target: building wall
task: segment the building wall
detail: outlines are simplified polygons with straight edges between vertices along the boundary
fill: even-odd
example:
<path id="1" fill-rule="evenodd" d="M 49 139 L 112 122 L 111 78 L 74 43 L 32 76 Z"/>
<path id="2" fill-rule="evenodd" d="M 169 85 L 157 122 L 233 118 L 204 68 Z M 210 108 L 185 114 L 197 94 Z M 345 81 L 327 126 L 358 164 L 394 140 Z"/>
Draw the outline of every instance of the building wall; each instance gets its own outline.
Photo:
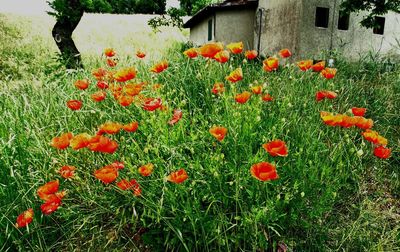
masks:
<path id="1" fill-rule="evenodd" d="M 242 41 L 244 44 L 246 50 L 253 49 L 254 31 L 255 10 L 246 9 L 244 10 L 228 10 L 220 11 L 216 12 L 215 35 L 215 40 L 228 44 L 232 42 L 237 42 Z"/>
<path id="2" fill-rule="evenodd" d="M 215 19 L 214 21 L 214 16 L 208 16 L 208 17 L 199 23 L 194 26 L 195 27 L 190 28 L 190 41 L 194 43 L 196 45 L 202 45 L 208 42 L 208 20 L 213 19 L 213 39 L 215 39 L 214 34 L 214 25 Z"/>
<path id="3" fill-rule="evenodd" d="M 301 24 L 302 2 L 298 0 L 259 0 L 259 9 L 256 15 L 254 43 L 256 50 L 259 46 L 259 52 L 263 55 L 275 55 L 280 49 L 287 48 L 293 52 L 299 51 L 299 29 Z M 262 15 L 261 22 L 260 21 L 260 15 Z M 260 33 L 260 28 L 261 30 L 261 36 Z"/>

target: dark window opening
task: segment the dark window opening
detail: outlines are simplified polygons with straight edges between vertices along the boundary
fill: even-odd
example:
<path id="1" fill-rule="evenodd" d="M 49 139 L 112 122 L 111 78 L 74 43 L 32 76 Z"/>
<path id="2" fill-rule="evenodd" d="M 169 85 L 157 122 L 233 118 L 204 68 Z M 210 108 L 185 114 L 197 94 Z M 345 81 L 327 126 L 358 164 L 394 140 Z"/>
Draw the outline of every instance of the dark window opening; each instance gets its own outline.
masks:
<path id="1" fill-rule="evenodd" d="M 340 30 L 348 30 L 349 28 L 350 15 L 349 14 L 342 11 L 339 11 L 338 28 Z"/>
<path id="2" fill-rule="evenodd" d="M 324 28 L 328 28 L 329 18 L 329 8 L 320 7 L 316 7 L 315 22 L 315 26 L 318 27 Z"/>
<path id="3" fill-rule="evenodd" d="M 385 18 L 383 17 L 375 17 L 375 27 L 373 29 L 373 33 L 376 34 L 382 35 L 384 34 Z"/>
<path id="4" fill-rule="evenodd" d="M 213 27 L 212 23 L 213 23 L 211 18 L 209 21 L 208 19 L 208 41 L 211 41 L 212 39 L 212 25 Z"/>

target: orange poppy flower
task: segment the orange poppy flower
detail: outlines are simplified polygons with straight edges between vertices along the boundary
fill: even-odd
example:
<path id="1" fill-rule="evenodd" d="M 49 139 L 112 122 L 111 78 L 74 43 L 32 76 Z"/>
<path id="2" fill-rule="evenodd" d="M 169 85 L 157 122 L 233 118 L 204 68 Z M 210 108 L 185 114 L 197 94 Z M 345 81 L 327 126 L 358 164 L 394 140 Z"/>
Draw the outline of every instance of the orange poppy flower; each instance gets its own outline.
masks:
<path id="1" fill-rule="evenodd" d="M 96 69 L 92 71 L 92 75 L 94 76 L 96 80 L 100 81 L 104 79 L 107 75 L 108 71 L 102 68 L 97 68 L 99 69 Z"/>
<path id="2" fill-rule="evenodd" d="M 262 94 L 262 86 L 260 85 L 256 86 L 251 87 L 251 92 L 252 90 L 253 94 L 260 95 L 258 94 Z"/>
<path id="3" fill-rule="evenodd" d="M 119 132 L 122 127 L 122 125 L 118 123 L 107 121 L 109 122 L 103 123 L 105 124 L 100 125 L 99 129 L 97 133 L 97 135 L 108 134 L 115 134 Z"/>
<path id="4" fill-rule="evenodd" d="M 391 153 L 391 149 L 387 148 L 383 146 L 379 146 L 374 148 L 374 155 L 379 158 L 384 159 L 386 159 L 390 157 Z"/>
<path id="5" fill-rule="evenodd" d="M 213 60 L 214 59 L 220 63 L 225 63 L 229 60 L 230 56 L 229 52 L 226 50 L 224 50 L 219 52 L 214 56 Z"/>
<path id="6" fill-rule="evenodd" d="M 267 162 L 260 162 L 262 163 L 258 163 L 251 166 L 250 171 L 251 175 L 255 178 L 261 181 L 266 181 L 275 180 L 279 178 L 278 173 L 277 175 L 276 167 L 273 165 Z"/>
<path id="7" fill-rule="evenodd" d="M 162 100 L 159 98 L 146 98 L 143 103 L 142 106 L 143 109 L 149 111 L 153 111 L 161 107 L 162 105 Z"/>
<path id="8" fill-rule="evenodd" d="M 363 117 L 360 117 L 360 118 L 356 124 L 357 127 L 361 129 L 369 129 L 373 127 L 373 120 L 371 119 L 367 119 Z"/>
<path id="9" fill-rule="evenodd" d="M 82 102 L 78 100 L 70 100 L 66 102 L 68 103 L 67 104 L 68 108 L 69 108 L 74 111 L 77 110 L 81 109 L 82 105 Z"/>
<path id="10" fill-rule="evenodd" d="M 228 131 L 228 129 L 224 127 L 221 127 L 215 126 L 213 127 L 209 130 L 210 134 L 216 138 L 217 140 L 221 142 L 225 137 Z"/>
<path id="11" fill-rule="evenodd" d="M 103 91 L 99 91 L 94 93 L 91 95 L 91 97 L 93 101 L 98 102 L 103 101 L 106 97 L 106 92 Z"/>
<path id="12" fill-rule="evenodd" d="M 354 107 L 351 109 L 354 116 L 364 116 L 366 112 L 366 108 L 362 108 Z"/>
<path id="13" fill-rule="evenodd" d="M 189 58 L 196 58 L 198 55 L 198 49 L 196 48 L 191 48 L 187 50 L 182 53 L 187 56 Z"/>
<path id="14" fill-rule="evenodd" d="M 179 184 L 185 181 L 188 177 L 188 176 L 185 170 L 184 169 L 180 169 L 180 170 L 170 173 L 171 174 L 167 176 L 167 180 L 173 183 L 175 183 Z"/>
<path id="15" fill-rule="evenodd" d="M 236 69 L 229 74 L 229 76 L 225 77 L 225 79 L 233 83 L 237 82 L 243 79 L 243 75 L 242 68 L 238 68 Z"/>
<path id="16" fill-rule="evenodd" d="M 226 46 L 230 51 L 230 52 L 234 54 L 238 54 L 242 53 L 243 49 L 243 42 L 238 42 L 234 43 L 231 43 Z"/>
<path id="17" fill-rule="evenodd" d="M 33 209 L 31 208 L 22 213 L 17 217 L 16 224 L 15 223 L 16 228 L 26 227 L 29 224 L 33 221 L 34 213 Z"/>
<path id="18" fill-rule="evenodd" d="M 55 199 L 47 201 L 40 206 L 41 210 L 44 215 L 48 215 L 52 213 L 58 209 L 58 208 L 61 204 L 61 200 L 55 198 Z"/>
<path id="19" fill-rule="evenodd" d="M 136 56 L 141 59 L 145 57 L 146 55 L 146 53 L 140 50 L 137 50 L 136 52 Z"/>
<path id="20" fill-rule="evenodd" d="M 94 176 L 105 184 L 108 184 L 114 182 L 118 176 L 118 170 L 113 167 L 112 165 L 108 165 L 95 171 L 94 174 Z"/>
<path id="21" fill-rule="evenodd" d="M 124 68 L 117 71 L 113 76 L 114 79 L 119 82 L 125 82 L 127 81 L 135 78 L 137 73 L 135 68 L 133 67 L 127 67 L 129 68 Z"/>
<path id="22" fill-rule="evenodd" d="M 292 54 L 289 49 L 283 49 L 279 51 L 279 55 L 283 58 L 287 58 L 291 56 Z"/>
<path id="23" fill-rule="evenodd" d="M 58 149 L 63 149 L 67 148 L 70 144 L 70 140 L 73 138 L 73 134 L 70 132 L 63 134 L 62 135 L 58 137 L 54 137 L 51 142 L 51 146 Z"/>
<path id="24" fill-rule="evenodd" d="M 235 95 L 235 101 L 241 104 L 243 104 L 247 102 L 250 98 L 251 97 L 251 93 L 247 91 L 244 91 L 243 93 Z"/>
<path id="25" fill-rule="evenodd" d="M 305 60 L 297 62 L 297 64 L 300 69 L 300 70 L 305 71 L 306 71 L 311 68 L 313 64 L 313 60 Z"/>
<path id="26" fill-rule="evenodd" d="M 154 165 L 152 163 L 148 163 L 148 164 L 142 166 L 138 168 L 138 171 L 141 175 L 146 177 L 147 176 L 151 175 L 151 174 L 153 171 Z"/>
<path id="27" fill-rule="evenodd" d="M 57 180 L 53 180 L 55 181 L 51 181 L 39 187 L 37 191 L 37 196 L 38 194 L 39 198 L 46 201 L 50 199 L 51 195 L 53 195 L 57 193 L 59 189 L 59 181 Z"/>
<path id="28" fill-rule="evenodd" d="M 346 128 L 348 128 L 354 126 L 353 122 L 356 122 L 354 121 L 353 121 L 353 117 L 352 117 L 345 115 L 341 115 L 342 117 L 342 119 L 339 125 L 340 126 Z"/>
<path id="29" fill-rule="evenodd" d="M 112 154 L 113 153 L 117 150 L 118 146 L 117 142 L 114 141 L 106 137 L 98 135 L 96 135 L 90 139 L 90 142 L 88 146 L 87 147 L 91 150 L 95 152 L 99 152 L 108 153 Z"/>
<path id="30" fill-rule="evenodd" d="M 315 72 L 321 72 L 325 67 L 325 61 L 321 61 L 319 62 L 318 62 L 315 64 L 311 66 L 311 69 Z"/>
<path id="31" fill-rule="evenodd" d="M 117 65 L 118 61 L 118 59 L 116 58 L 108 58 L 107 57 L 106 62 L 109 67 L 115 67 Z"/>
<path id="32" fill-rule="evenodd" d="M 162 61 L 154 65 L 150 70 L 155 73 L 160 73 L 167 69 L 168 67 L 169 66 L 167 61 L 165 60 Z"/>
<path id="33" fill-rule="evenodd" d="M 222 43 L 220 42 L 216 43 L 209 43 L 202 46 L 199 49 L 201 55 L 206 58 L 213 58 L 216 54 L 224 49 L 224 47 Z"/>
<path id="34" fill-rule="evenodd" d="M 268 72 L 271 72 L 277 70 L 279 66 L 279 62 L 278 58 L 274 57 L 269 57 L 263 61 L 263 69 Z"/>
<path id="35" fill-rule="evenodd" d="M 177 109 L 175 109 L 173 113 L 173 115 L 172 119 L 167 123 L 172 126 L 173 125 L 177 123 L 182 117 L 182 111 Z"/>
<path id="36" fill-rule="evenodd" d="M 268 102 L 273 101 L 273 97 L 269 94 L 265 94 L 262 96 L 262 100 L 266 102 Z"/>
<path id="37" fill-rule="evenodd" d="M 76 150 L 87 147 L 91 138 L 92 137 L 88 134 L 86 133 L 82 133 L 73 137 L 70 141 L 70 145 L 72 149 Z"/>
<path id="38" fill-rule="evenodd" d="M 327 79 L 330 79 L 334 78 L 337 72 L 337 69 L 335 68 L 326 68 L 321 71 L 321 75 Z"/>
<path id="39" fill-rule="evenodd" d="M 81 80 L 79 80 L 75 81 L 74 86 L 75 84 L 75 87 L 81 90 L 84 90 L 88 88 L 89 86 L 89 80 L 85 79 Z"/>
<path id="40" fill-rule="evenodd" d="M 113 48 L 106 48 L 104 51 L 105 56 L 107 57 L 111 57 L 115 56 L 116 53 Z"/>
<path id="41" fill-rule="evenodd" d="M 109 87 L 109 88 L 111 92 L 115 92 L 122 91 L 123 87 L 119 84 L 118 83 L 116 84 L 111 84 Z"/>
<path id="42" fill-rule="evenodd" d="M 127 107 L 127 106 L 131 105 L 134 99 L 132 96 L 124 95 L 120 95 L 118 98 L 118 102 L 119 102 L 121 106 Z"/>
<path id="43" fill-rule="evenodd" d="M 73 166 L 71 166 L 65 165 L 67 166 L 62 166 L 58 172 L 64 179 L 68 179 L 73 177 L 74 175 L 74 171 L 77 169 Z"/>
<path id="44" fill-rule="evenodd" d="M 333 99 L 337 97 L 337 93 L 336 93 L 332 91 L 328 91 L 324 90 L 322 91 L 318 91 L 316 94 L 316 100 L 319 101 L 320 101 L 326 98 L 329 99 Z"/>
<path id="45" fill-rule="evenodd" d="M 133 188 L 137 182 L 135 179 L 130 180 L 132 181 L 125 180 L 127 179 L 123 179 L 118 182 L 117 183 L 116 185 L 122 190 L 128 190 Z"/>
<path id="46" fill-rule="evenodd" d="M 138 122 L 132 122 L 128 124 L 122 126 L 122 129 L 126 131 L 127 132 L 135 132 L 138 128 Z"/>
<path id="47" fill-rule="evenodd" d="M 366 140 L 374 144 L 381 145 L 386 145 L 388 144 L 388 140 L 382 136 L 380 136 L 378 132 L 373 130 L 367 129 L 366 130 L 366 131 L 361 133 L 365 140 Z"/>
<path id="48" fill-rule="evenodd" d="M 247 51 L 245 52 L 245 56 L 248 60 L 252 60 L 255 59 L 258 55 L 258 54 L 256 50 L 249 50 L 251 51 Z"/>
<path id="49" fill-rule="evenodd" d="M 107 89 L 109 85 L 108 84 L 107 82 L 103 81 L 98 81 L 97 83 L 97 87 L 100 89 Z"/>
<path id="50" fill-rule="evenodd" d="M 277 139 L 279 140 L 274 140 L 268 143 L 264 144 L 263 143 L 263 148 L 272 156 L 279 156 L 283 157 L 288 155 L 288 150 L 286 145 L 284 141 Z"/>
<path id="51" fill-rule="evenodd" d="M 139 94 L 142 90 L 144 86 L 144 84 L 142 83 L 135 84 L 129 83 L 130 84 L 126 84 L 123 89 L 126 94 L 130 96 L 135 96 Z"/>
<path id="52" fill-rule="evenodd" d="M 225 91 L 224 84 L 221 82 L 217 82 L 219 83 L 215 83 L 212 90 L 211 91 L 213 94 L 218 95 L 216 94 L 223 93 Z"/>
<path id="53" fill-rule="evenodd" d="M 110 165 L 113 166 L 115 169 L 120 170 L 124 169 L 125 166 L 124 163 L 125 162 L 115 161 Z"/>

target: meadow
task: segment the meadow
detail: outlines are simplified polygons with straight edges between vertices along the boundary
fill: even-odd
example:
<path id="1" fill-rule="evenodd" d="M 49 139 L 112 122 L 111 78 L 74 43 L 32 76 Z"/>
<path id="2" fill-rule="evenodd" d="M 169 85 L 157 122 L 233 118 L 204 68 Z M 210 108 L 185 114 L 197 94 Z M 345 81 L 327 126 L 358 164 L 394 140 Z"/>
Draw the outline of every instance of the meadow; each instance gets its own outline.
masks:
<path id="1" fill-rule="evenodd" d="M 399 157 L 400 135 L 400 66 L 391 59 L 368 55 L 356 62 L 346 62 L 339 53 L 334 53 L 336 77 L 328 79 L 313 71 L 301 71 L 296 63 L 274 52 L 279 61 L 279 67 L 271 72 L 263 70 L 263 59 L 247 60 L 243 54 L 230 54 L 230 59 L 224 64 L 201 56 L 191 59 L 182 53 L 192 46 L 184 42 L 188 32 L 176 30 L 153 34 L 147 27 L 129 31 L 126 27 L 142 27 L 122 18 L 112 21 L 104 15 L 102 24 L 85 19 L 74 35 L 78 47 L 82 52 L 85 70 L 68 71 L 57 61 L 56 48 L 49 34 L 53 20 L 42 18 L 33 19 L 0 14 L 0 38 L 1 42 L 0 79 L 0 251 L 298 251 L 400 251 L 400 162 Z M 374 145 L 361 133 L 370 127 L 389 142 L 384 144 L 392 151 L 388 158 L 374 156 Z M 344 125 L 344 118 L 353 118 L 352 107 L 366 108 L 365 118 L 373 120 L 373 125 Z M 31 223 L 23 227 L 16 227 L 17 217 L 31 207 L 34 213 Z M 99 67 L 115 73 L 101 77 L 109 84 L 107 89 L 100 89 L 98 83 Z M 42 207 L 56 191 L 62 192 L 55 209 Z M 278 139 L 286 145 L 275 155 L 265 145 Z M 88 141 L 74 141 L 68 137 L 66 147 L 57 138 L 68 132 Z M 52 193 L 43 195 L 44 185 L 51 181 L 60 183 Z M 59 171 L 64 166 L 74 166 L 75 170 L 70 178 Z M 243 79 L 237 78 L 225 78 L 238 68 L 242 70 Z M 96 102 L 92 94 L 105 91 L 106 99 Z M 66 103 L 77 99 L 83 104 L 72 109 Z M 116 56 L 106 57 L 104 48 L 114 48 Z M 329 116 L 345 114 L 336 125 Z M 321 91 L 330 91 L 334 97 L 321 98 Z M 109 67 L 105 61 L 116 58 L 116 67 Z M 137 49 L 146 52 L 144 59 L 136 56 Z M 128 83 L 136 94 L 126 96 Z M 217 126 L 223 127 L 217 135 L 211 129 Z M 324 52 L 317 52 L 319 58 L 329 58 Z M 97 139 L 101 138 L 108 143 L 102 146 Z M 165 60 L 169 66 L 156 65 Z M 125 71 L 117 72 L 128 67 L 136 68 Z M 79 149 L 77 142 L 86 146 Z M 142 167 L 151 163 L 153 168 Z M 224 88 L 215 85 L 222 82 Z M 117 148 L 109 147 L 116 142 Z"/>

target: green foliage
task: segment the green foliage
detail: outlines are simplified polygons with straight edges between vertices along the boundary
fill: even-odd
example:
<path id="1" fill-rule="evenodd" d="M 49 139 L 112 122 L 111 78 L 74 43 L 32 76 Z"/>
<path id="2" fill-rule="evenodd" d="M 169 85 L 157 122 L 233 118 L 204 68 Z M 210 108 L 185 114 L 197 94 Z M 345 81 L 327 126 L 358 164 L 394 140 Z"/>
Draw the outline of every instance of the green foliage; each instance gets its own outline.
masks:
<path id="1" fill-rule="evenodd" d="M 369 13 L 366 15 L 364 15 L 362 22 L 361 20 L 361 25 L 368 28 L 373 28 L 377 26 L 375 19 L 377 17 L 385 14 L 390 11 L 397 12 L 395 13 L 400 13 L 400 0 L 379 0 L 381 1 L 373 0 L 346 0 L 341 4 L 341 8 L 348 13 L 353 12 L 367 11 Z"/>
<path id="2" fill-rule="evenodd" d="M 190 15 L 190 16 L 195 14 L 203 8 L 207 6 L 208 5 L 215 3 L 222 2 L 221 0 L 180 0 L 180 5 L 181 9 L 185 11 L 186 15 Z"/>

